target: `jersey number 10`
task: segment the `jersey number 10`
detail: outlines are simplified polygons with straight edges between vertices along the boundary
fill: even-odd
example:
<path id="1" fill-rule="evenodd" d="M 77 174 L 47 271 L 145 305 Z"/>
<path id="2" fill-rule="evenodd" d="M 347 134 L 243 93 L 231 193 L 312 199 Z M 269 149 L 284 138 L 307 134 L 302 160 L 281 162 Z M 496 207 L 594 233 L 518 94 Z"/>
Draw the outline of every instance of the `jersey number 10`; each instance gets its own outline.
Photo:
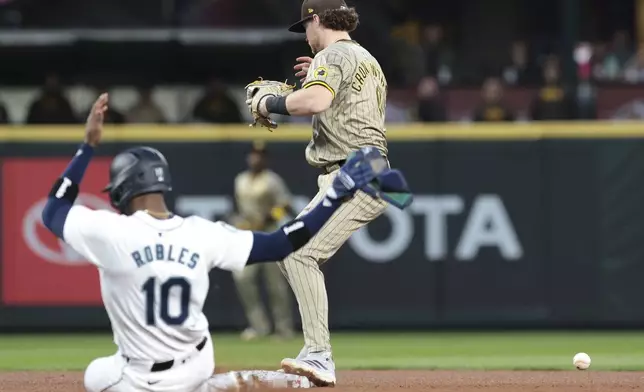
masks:
<path id="1" fill-rule="evenodd" d="M 191 295 L 191 285 L 186 279 L 179 277 L 173 277 L 160 285 L 160 295 L 159 308 L 160 312 L 159 316 L 164 323 L 168 325 L 182 325 L 186 320 L 189 313 L 189 303 Z M 156 282 L 155 278 L 149 278 L 142 287 L 146 295 L 146 317 L 147 325 L 151 326 L 156 325 L 155 307 L 156 295 Z M 170 315 L 169 308 L 169 303 L 170 289 L 179 290 L 180 310 L 179 314 L 175 316 Z"/>

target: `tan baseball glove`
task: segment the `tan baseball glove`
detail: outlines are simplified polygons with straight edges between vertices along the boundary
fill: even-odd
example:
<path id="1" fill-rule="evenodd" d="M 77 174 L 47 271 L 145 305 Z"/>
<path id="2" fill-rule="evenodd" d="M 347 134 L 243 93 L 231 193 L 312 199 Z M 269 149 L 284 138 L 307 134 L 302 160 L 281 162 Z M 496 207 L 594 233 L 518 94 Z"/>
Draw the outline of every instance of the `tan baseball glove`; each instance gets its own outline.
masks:
<path id="1" fill-rule="evenodd" d="M 268 116 L 263 116 L 259 111 L 259 106 L 263 99 L 267 98 L 270 96 L 286 96 L 290 94 L 294 91 L 295 87 L 294 85 L 290 85 L 285 82 L 272 81 L 259 78 L 259 79 L 249 84 L 245 88 L 247 95 L 246 103 L 249 107 L 250 112 L 253 117 L 253 123 L 249 126 L 256 126 L 258 123 L 271 131 L 278 127 L 277 123 Z"/>

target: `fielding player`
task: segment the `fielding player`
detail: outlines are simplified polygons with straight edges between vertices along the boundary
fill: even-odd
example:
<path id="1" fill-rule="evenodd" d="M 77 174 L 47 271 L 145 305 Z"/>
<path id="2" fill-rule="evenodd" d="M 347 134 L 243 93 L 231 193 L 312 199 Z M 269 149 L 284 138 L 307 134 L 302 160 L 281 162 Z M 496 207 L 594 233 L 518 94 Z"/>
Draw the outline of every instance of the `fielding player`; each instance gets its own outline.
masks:
<path id="1" fill-rule="evenodd" d="M 234 182 L 235 194 L 235 213 L 230 223 L 239 229 L 263 231 L 274 231 L 287 216 L 295 217 L 291 205 L 291 196 L 284 180 L 268 167 L 268 152 L 264 143 L 256 142 L 247 156 L 248 168 L 237 175 Z M 268 303 L 273 315 L 275 336 L 281 339 L 291 339 L 294 335 L 290 296 L 288 284 L 276 263 L 259 263 L 232 274 L 250 326 L 242 332 L 241 338 L 246 341 L 264 337 L 270 334 L 271 330 L 270 322 L 263 305 L 260 293 L 260 277 L 263 277 L 269 297 Z"/>
<path id="2" fill-rule="evenodd" d="M 114 158 L 110 170 L 110 184 L 106 187 L 112 206 L 121 213 L 103 210 L 92 210 L 80 205 L 74 205 L 84 173 L 101 138 L 103 122 L 108 103 L 108 94 L 103 94 L 96 101 L 87 120 L 85 140 L 66 169 L 54 184 L 42 214 L 43 224 L 98 268 L 102 299 L 111 322 L 117 353 L 111 356 L 94 360 L 85 371 L 85 387 L 89 392 L 160 391 L 169 392 L 239 390 L 263 380 L 270 386 L 309 387 L 308 380 L 288 374 L 260 371 L 235 372 L 212 376 L 215 367 L 213 348 L 206 319 L 202 310 L 209 285 L 208 272 L 213 268 L 237 271 L 248 265 L 282 259 L 306 244 L 310 239 L 343 204 L 351 200 L 356 190 L 394 172 L 388 170 L 380 153 L 375 148 L 365 148 L 353 156 L 343 167 L 324 198 L 310 212 L 270 233 L 239 230 L 221 222 L 213 222 L 194 216 L 182 218 L 168 211 L 163 195 L 172 190 L 168 163 L 159 151 L 149 147 L 139 147 L 124 151 Z"/>
<path id="3" fill-rule="evenodd" d="M 317 180 L 320 191 L 302 213 L 307 213 L 322 199 L 351 152 L 366 146 L 375 146 L 385 158 L 388 152 L 385 131 L 385 109 L 387 94 L 387 81 L 377 60 L 363 47 L 351 39 L 349 33 L 356 29 L 359 19 L 355 9 L 347 6 L 343 0 L 305 0 L 302 5 L 301 20 L 290 27 L 290 31 L 306 34 L 306 39 L 315 55 L 313 59 L 305 57 L 298 59 L 296 76 L 305 77 L 301 89 L 293 92 L 294 87 L 278 82 L 260 80 L 247 85 L 247 103 L 255 122 L 272 129 L 278 127 L 269 115 L 312 116 L 313 137 L 306 150 L 306 158 L 309 164 L 320 169 L 322 173 Z M 352 200 L 338 209 L 333 217 L 307 245 L 284 260 L 280 265 L 295 294 L 301 315 L 305 344 L 297 358 L 285 358 L 280 365 L 285 372 L 307 376 L 316 386 L 332 386 L 336 384 L 335 366 L 332 355 L 328 322 L 328 301 L 324 278 L 319 266 L 331 258 L 353 233 L 381 215 L 387 204 L 380 198 L 373 198 L 359 191 Z M 411 203 L 411 196 L 407 195 L 397 206 L 402 209 Z"/>

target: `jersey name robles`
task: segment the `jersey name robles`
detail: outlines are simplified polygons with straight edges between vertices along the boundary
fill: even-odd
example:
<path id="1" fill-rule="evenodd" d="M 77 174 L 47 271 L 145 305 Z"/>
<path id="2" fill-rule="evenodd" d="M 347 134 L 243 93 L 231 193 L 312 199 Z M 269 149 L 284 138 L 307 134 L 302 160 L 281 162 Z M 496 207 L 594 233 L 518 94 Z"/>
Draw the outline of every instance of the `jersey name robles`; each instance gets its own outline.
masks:
<path id="1" fill-rule="evenodd" d="M 102 298 L 112 325 L 115 341 L 124 357 L 161 360 L 174 358 L 177 352 L 189 352 L 209 334 L 207 320 L 202 310 L 209 287 L 209 271 L 213 268 L 235 271 L 243 269 L 247 262 L 253 242 L 252 232 L 232 229 L 220 222 L 213 222 L 194 216 L 186 218 L 175 216 L 166 220 L 159 220 L 142 211 L 126 216 L 103 210 L 92 210 L 82 206 L 73 206 L 69 212 L 64 228 L 64 237 L 71 246 L 99 269 Z"/>

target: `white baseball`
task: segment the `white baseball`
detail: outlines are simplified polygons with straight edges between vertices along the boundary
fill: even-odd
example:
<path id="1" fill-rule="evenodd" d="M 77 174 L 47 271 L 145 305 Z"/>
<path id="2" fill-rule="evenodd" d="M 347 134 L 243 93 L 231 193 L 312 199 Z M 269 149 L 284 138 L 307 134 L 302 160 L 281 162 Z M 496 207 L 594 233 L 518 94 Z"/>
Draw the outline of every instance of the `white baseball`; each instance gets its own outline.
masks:
<path id="1" fill-rule="evenodd" d="M 573 361 L 573 363 L 575 367 L 579 370 L 585 370 L 589 368 L 591 363 L 591 359 L 588 354 L 584 353 L 578 353 L 574 356 Z"/>

